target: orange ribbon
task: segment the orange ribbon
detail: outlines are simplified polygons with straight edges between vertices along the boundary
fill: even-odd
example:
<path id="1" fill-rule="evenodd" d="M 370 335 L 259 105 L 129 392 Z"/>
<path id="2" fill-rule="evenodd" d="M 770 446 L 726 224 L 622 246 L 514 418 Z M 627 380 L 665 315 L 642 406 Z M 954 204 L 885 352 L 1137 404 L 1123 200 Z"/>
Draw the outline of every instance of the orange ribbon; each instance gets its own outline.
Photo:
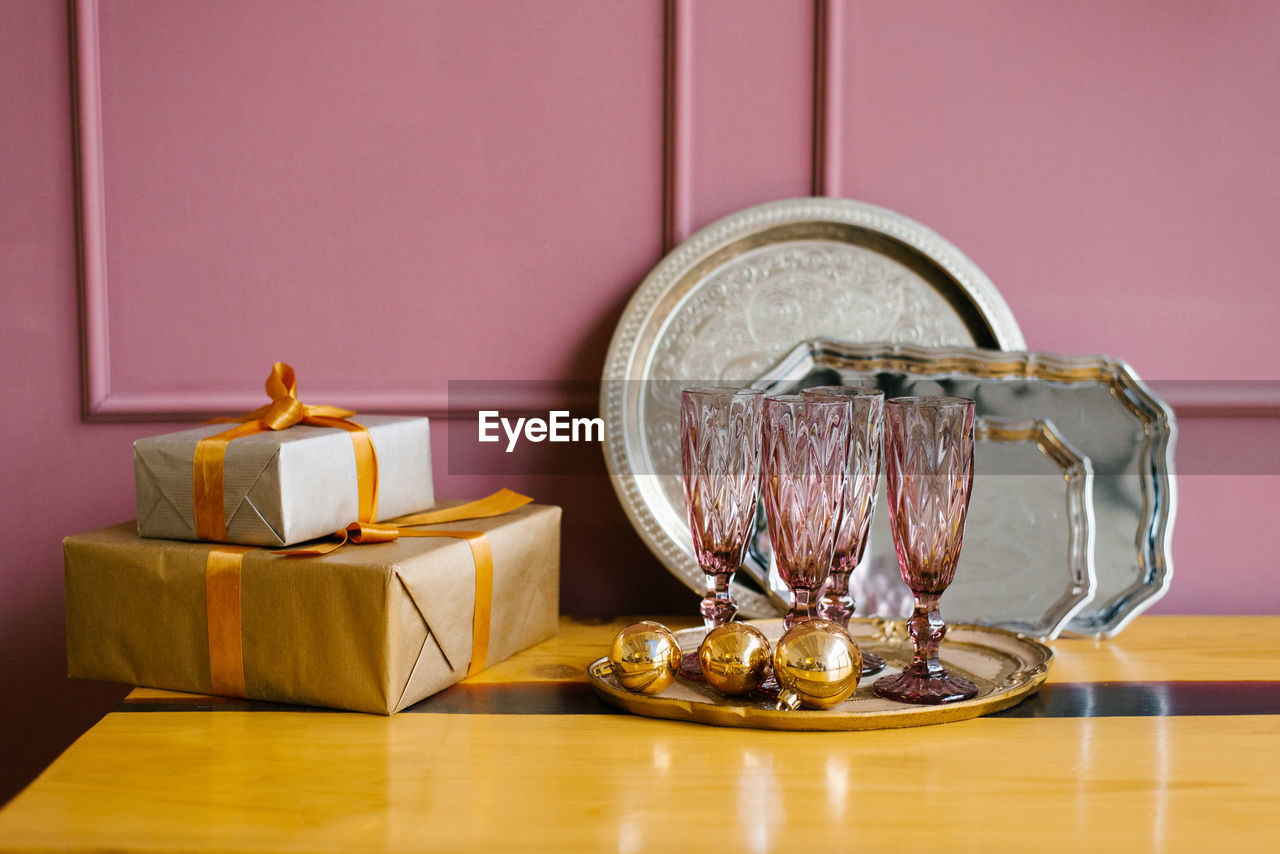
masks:
<path id="1" fill-rule="evenodd" d="M 472 655 L 466 675 L 470 677 L 486 668 L 490 634 L 493 581 L 493 560 L 491 548 L 484 531 L 421 531 L 415 527 L 499 516 L 530 503 L 533 499 L 505 488 L 485 498 L 452 507 L 404 516 L 386 523 L 356 522 L 334 535 L 334 540 L 296 549 L 271 551 L 283 557 L 311 557 L 329 554 L 348 544 L 372 544 L 390 542 L 402 536 L 465 539 L 470 547 L 475 567 L 475 602 L 473 614 Z M 248 547 L 222 547 L 211 550 L 206 560 L 206 588 L 211 690 L 214 694 L 244 697 L 244 682 L 240 601 L 240 576 L 244 553 L 255 550 Z"/>
<path id="2" fill-rule="evenodd" d="M 196 538 L 219 543 L 227 541 L 227 510 L 223 502 L 223 466 L 227 456 L 227 446 L 237 439 L 269 430 L 285 430 L 296 424 L 308 424 L 347 431 L 351 436 L 351 445 L 356 454 L 356 482 L 360 495 L 359 520 L 370 522 L 378 520 L 378 456 L 374 451 L 374 441 L 366 428 L 346 420 L 357 412 L 335 406 L 311 405 L 298 401 L 298 384 L 291 365 L 276 361 L 266 381 L 266 394 L 272 402 L 236 419 L 214 419 L 214 423 L 238 420 L 238 425 L 200 440 L 196 445 L 192 482 L 195 492 Z"/>
<path id="3" fill-rule="evenodd" d="M 393 541 L 401 537 L 436 537 L 464 539 L 470 546 L 476 571 L 476 589 L 473 628 L 472 656 L 467 673 L 468 678 L 486 667 L 490 628 L 493 576 L 492 551 L 483 531 L 424 531 L 415 529 L 420 526 L 499 516 L 530 503 L 533 499 L 505 488 L 485 498 L 457 506 L 405 516 L 380 524 L 357 522 L 336 533 L 332 542 L 278 552 L 285 557 L 319 556 L 330 553 L 348 544 L 373 544 Z"/>
<path id="4" fill-rule="evenodd" d="M 245 697 L 245 690 L 241 622 L 241 571 L 244 554 L 255 549 L 251 547 L 226 546 L 213 549 L 206 558 L 206 609 L 211 693 L 222 696 Z"/>
<path id="5" fill-rule="evenodd" d="M 227 539 L 224 499 L 223 471 L 227 446 L 235 439 L 270 430 L 282 430 L 299 423 L 345 430 L 350 434 L 356 463 L 359 496 L 358 519 L 362 522 L 376 522 L 378 501 L 377 462 L 373 442 L 366 428 L 347 420 L 355 411 L 324 405 L 305 405 L 298 400 L 294 368 L 285 363 L 276 362 L 264 386 L 271 402 L 237 419 L 215 419 L 215 421 L 238 421 L 238 426 L 200 440 L 196 445 L 193 464 L 194 513 L 197 539 L 222 542 Z"/>
<path id="6" fill-rule="evenodd" d="M 296 424 L 308 424 L 347 431 L 351 436 L 351 445 L 356 454 L 356 481 L 360 494 L 360 521 L 375 521 L 378 517 L 378 456 L 374 451 L 374 442 L 365 428 L 346 419 L 357 412 L 334 406 L 310 406 L 298 401 L 298 384 L 291 366 L 276 361 L 266 381 L 266 393 L 272 402 L 236 419 L 215 419 L 215 421 L 239 421 L 238 425 L 200 440 L 196 445 L 192 483 L 195 490 L 196 539 L 209 540 L 220 543 L 227 541 L 227 510 L 223 503 L 223 464 L 227 458 L 227 446 L 237 439 L 269 430 L 285 430 Z"/>

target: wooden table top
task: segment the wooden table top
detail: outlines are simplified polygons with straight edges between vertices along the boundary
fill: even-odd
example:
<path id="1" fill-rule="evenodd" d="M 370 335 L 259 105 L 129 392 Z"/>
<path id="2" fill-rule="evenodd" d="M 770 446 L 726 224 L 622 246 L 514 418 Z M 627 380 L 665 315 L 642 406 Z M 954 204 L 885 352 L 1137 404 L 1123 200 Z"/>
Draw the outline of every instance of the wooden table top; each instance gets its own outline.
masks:
<path id="1" fill-rule="evenodd" d="M 584 671 L 622 624 L 563 620 L 561 635 L 391 718 L 138 690 L 65 752 L 42 776 L 0 812 L 0 850 L 224 851 L 653 851 L 884 850 L 992 851 L 1005 848 L 1041 852 L 1280 850 L 1280 617 L 1142 617 L 1112 641 L 1058 640 L 1048 683 L 1037 697 L 995 716 L 939 726 L 863 732 L 795 733 L 718 728 L 618 714 L 598 701 L 585 683 Z"/>

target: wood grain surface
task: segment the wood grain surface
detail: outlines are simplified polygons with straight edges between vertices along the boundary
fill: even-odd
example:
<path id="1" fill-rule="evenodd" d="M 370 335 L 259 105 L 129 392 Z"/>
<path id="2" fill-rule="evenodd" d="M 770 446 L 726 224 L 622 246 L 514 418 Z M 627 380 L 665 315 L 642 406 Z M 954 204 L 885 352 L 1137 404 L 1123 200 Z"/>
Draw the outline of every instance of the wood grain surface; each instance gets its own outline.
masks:
<path id="1" fill-rule="evenodd" d="M 0 814 L 0 849 L 20 851 L 640 851 L 907 850 L 930 838 L 942 850 L 1126 851 L 1275 850 L 1280 844 L 1280 716 L 1232 699 L 1257 694 L 1273 704 L 1280 675 L 1280 618 L 1145 617 L 1110 642 L 1059 640 L 1047 692 L 1203 694 L 1220 714 L 1177 714 L 1176 703 L 1137 714 L 1107 715 L 1088 705 L 1055 717 L 1005 715 L 934 727 L 851 733 L 792 733 L 734 730 L 644 719 L 596 707 L 575 714 L 497 713 L 400 714 L 394 717 L 249 706 L 218 711 L 150 711 L 208 699 L 140 689 L 84 736 Z M 593 624 L 564 620 L 560 637 L 511 659 L 459 687 L 464 691 L 577 693 L 584 665 L 601 654 L 621 622 Z"/>

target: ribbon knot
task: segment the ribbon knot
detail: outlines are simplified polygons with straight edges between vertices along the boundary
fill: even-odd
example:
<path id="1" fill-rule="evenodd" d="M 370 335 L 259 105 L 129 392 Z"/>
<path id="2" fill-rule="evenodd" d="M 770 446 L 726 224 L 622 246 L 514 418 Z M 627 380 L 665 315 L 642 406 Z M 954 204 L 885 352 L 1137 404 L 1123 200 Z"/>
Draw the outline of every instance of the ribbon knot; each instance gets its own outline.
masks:
<path id="1" fill-rule="evenodd" d="M 391 542 L 399 538 L 401 531 L 397 525 L 354 522 L 346 528 L 346 540 L 355 544 L 363 544 Z"/>
<path id="2" fill-rule="evenodd" d="M 274 401 L 289 398 L 297 399 L 296 375 L 294 369 L 286 363 L 277 361 L 273 364 L 273 368 L 265 383 L 265 387 L 268 397 Z"/>
<path id="3" fill-rule="evenodd" d="M 295 370 L 287 363 L 275 362 L 265 384 L 265 390 L 271 402 L 235 420 L 241 423 L 259 421 L 265 429 L 282 430 L 299 423 L 310 423 L 319 426 L 332 426 L 330 419 L 345 419 L 355 415 L 356 411 L 322 404 L 312 405 L 302 404 L 298 398 Z"/>
<path id="4" fill-rule="evenodd" d="M 273 401 L 266 409 L 260 419 L 272 430 L 282 430 L 302 421 L 305 413 L 305 407 L 295 398 L 287 398 Z"/>
<path id="5" fill-rule="evenodd" d="M 222 541 L 227 539 L 222 472 L 227 445 L 235 439 L 261 432 L 283 430 L 300 423 L 321 427 L 341 429 L 349 432 L 356 460 L 360 523 L 376 521 L 378 489 L 376 453 L 367 428 L 345 419 L 355 415 L 356 411 L 327 405 L 307 405 L 298 400 L 295 370 L 287 363 L 275 362 L 264 387 L 271 402 L 238 418 L 214 419 L 215 422 L 232 422 L 240 425 L 202 440 L 197 444 L 193 465 L 194 505 L 197 539 Z"/>

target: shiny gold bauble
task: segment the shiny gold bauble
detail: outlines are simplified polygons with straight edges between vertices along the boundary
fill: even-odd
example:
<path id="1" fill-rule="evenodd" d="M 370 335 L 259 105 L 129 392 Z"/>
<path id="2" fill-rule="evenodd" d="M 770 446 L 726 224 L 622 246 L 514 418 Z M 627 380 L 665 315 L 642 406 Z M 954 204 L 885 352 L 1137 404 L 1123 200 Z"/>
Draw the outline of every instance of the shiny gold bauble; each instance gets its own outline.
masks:
<path id="1" fill-rule="evenodd" d="M 795 709 L 801 705 L 813 709 L 828 709 L 848 699 L 856 690 L 861 674 L 861 653 L 849 634 L 837 624 L 826 620 L 812 619 L 797 624 L 776 643 L 773 656 L 773 669 L 780 687 L 779 708 Z"/>
<path id="2" fill-rule="evenodd" d="M 703 675 L 708 684 L 726 694 L 737 695 L 754 690 L 765 678 L 769 671 L 771 652 L 769 643 L 764 634 L 754 627 L 743 623 L 731 622 L 714 628 L 706 635 L 699 649 L 699 664 Z"/>
<path id="3" fill-rule="evenodd" d="M 647 694 L 658 694 L 672 683 L 680 667 L 681 651 L 675 636 L 663 625 L 649 620 L 626 626 L 615 636 L 609 655 L 612 674 L 623 688 L 629 691 Z"/>

